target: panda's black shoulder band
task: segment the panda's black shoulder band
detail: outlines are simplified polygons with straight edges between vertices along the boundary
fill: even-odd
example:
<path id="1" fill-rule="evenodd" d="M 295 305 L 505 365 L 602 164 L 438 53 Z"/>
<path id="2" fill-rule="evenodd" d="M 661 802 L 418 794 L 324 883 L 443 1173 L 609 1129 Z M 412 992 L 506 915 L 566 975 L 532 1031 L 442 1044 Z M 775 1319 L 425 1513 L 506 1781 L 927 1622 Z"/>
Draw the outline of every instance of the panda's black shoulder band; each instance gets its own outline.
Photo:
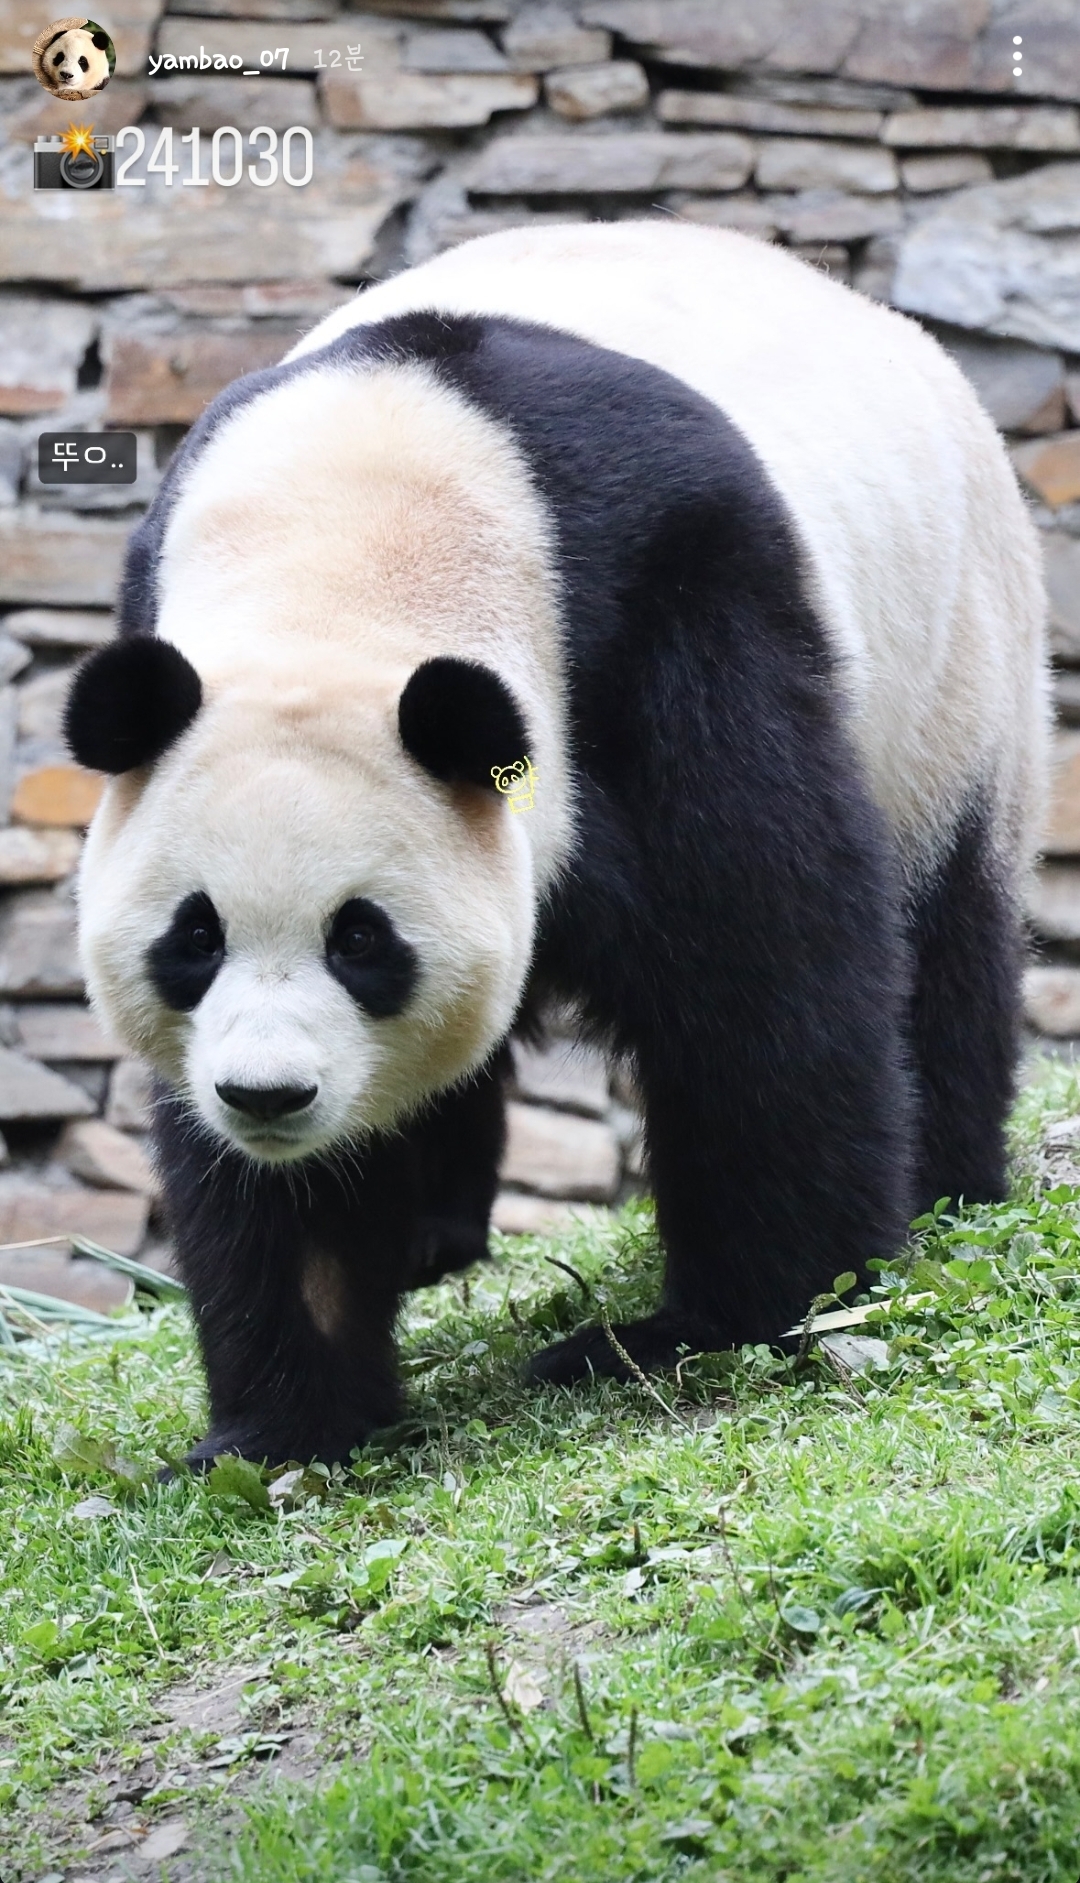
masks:
<path id="1" fill-rule="evenodd" d="M 64 716 L 64 734 L 74 758 L 87 768 L 115 775 L 154 762 L 188 728 L 202 704 L 202 686 L 198 673 L 177 647 L 150 634 L 138 633 L 122 637 L 93 654 L 79 666 L 69 693 Z"/>

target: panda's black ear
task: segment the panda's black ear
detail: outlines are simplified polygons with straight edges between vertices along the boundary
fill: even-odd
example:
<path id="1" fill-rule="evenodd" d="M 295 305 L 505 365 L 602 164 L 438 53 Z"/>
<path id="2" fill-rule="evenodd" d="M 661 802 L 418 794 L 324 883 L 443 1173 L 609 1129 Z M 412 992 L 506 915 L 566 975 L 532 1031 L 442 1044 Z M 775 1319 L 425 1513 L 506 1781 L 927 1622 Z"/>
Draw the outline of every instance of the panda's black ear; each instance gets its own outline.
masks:
<path id="1" fill-rule="evenodd" d="M 528 750 L 528 732 L 520 707 L 500 677 L 484 664 L 448 657 L 437 657 L 423 663 L 413 672 L 399 700 L 399 733 L 405 749 L 436 778 L 446 783 L 469 783 L 494 789 L 493 769 L 503 769 L 522 759 Z"/>
<path id="2" fill-rule="evenodd" d="M 92 43 L 96 49 L 104 51 L 107 50 L 109 43 L 109 36 L 100 29 L 98 29 L 91 34 Z"/>
<path id="3" fill-rule="evenodd" d="M 69 692 L 64 715 L 64 734 L 75 760 L 90 769 L 115 774 L 152 763 L 180 736 L 195 717 L 202 702 L 202 684 L 195 669 L 175 646 L 145 632 L 119 638 L 90 656 L 79 666 Z"/>

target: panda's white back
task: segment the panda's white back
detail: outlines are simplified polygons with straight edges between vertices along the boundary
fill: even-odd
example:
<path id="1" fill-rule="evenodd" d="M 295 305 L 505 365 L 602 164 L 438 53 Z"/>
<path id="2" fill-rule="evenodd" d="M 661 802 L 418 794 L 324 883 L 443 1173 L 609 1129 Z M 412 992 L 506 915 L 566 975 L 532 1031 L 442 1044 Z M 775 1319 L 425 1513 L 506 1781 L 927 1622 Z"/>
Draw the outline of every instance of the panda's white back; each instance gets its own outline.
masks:
<path id="1" fill-rule="evenodd" d="M 916 863 L 926 860 L 966 789 L 991 787 L 1003 852 L 1013 857 L 1030 850 L 1041 814 L 1047 715 L 1043 644 L 1045 606 L 1037 541 L 996 431 L 952 360 L 915 323 L 840 286 L 783 251 L 731 232 L 654 220 L 526 228 L 478 238 L 370 289 L 316 327 L 289 357 L 311 352 L 353 327 L 421 308 L 497 315 L 548 324 L 665 369 L 724 410 L 751 442 L 787 505 L 807 555 L 812 593 L 836 654 L 875 795 Z"/>

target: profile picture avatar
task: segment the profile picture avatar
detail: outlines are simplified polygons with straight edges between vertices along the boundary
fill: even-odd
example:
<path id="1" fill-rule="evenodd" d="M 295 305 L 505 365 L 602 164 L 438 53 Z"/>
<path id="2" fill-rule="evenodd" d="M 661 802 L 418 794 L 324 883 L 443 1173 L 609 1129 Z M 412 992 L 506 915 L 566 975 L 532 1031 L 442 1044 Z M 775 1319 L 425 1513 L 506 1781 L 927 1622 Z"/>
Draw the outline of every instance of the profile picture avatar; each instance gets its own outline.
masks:
<path id="1" fill-rule="evenodd" d="M 32 49 L 32 62 L 35 75 L 41 85 L 56 98 L 73 101 L 85 100 L 104 89 L 112 75 L 116 60 L 115 48 L 109 33 L 94 20 L 79 16 L 54 21 L 39 34 Z"/>

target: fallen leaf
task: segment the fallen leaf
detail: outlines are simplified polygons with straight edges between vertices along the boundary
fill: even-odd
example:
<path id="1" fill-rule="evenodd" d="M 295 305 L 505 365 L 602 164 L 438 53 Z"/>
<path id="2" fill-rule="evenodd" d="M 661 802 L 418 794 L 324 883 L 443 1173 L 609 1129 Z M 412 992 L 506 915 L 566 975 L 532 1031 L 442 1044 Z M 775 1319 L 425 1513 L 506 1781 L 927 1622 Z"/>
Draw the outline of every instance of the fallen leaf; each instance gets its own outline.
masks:
<path id="1" fill-rule="evenodd" d="M 508 1667 L 503 1692 L 506 1702 L 527 1714 L 543 1705 L 545 1697 L 536 1672 L 515 1659 Z"/>
<path id="2" fill-rule="evenodd" d="M 888 1342 L 877 1338 L 834 1332 L 822 1337 L 820 1345 L 851 1373 L 855 1373 L 888 1365 Z"/>
<path id="3" fill-rule="evenodd" d="M 115 1516 L 117 1507 L 106 1497 L 101 1495 L 90 1495 L 74 1506 L 72 1513 L 74 1517 L 87 1520 Z"/>
<path id="4" fill-rule="evenodd" d="M 140 1858 L 159 1861 L 173 1856 L 185 1847 L 189 1840 L 189 1830 L 184 1820 L 173 1820 L 161 1824 L 152 1830 L 140 1847 Z"/>

